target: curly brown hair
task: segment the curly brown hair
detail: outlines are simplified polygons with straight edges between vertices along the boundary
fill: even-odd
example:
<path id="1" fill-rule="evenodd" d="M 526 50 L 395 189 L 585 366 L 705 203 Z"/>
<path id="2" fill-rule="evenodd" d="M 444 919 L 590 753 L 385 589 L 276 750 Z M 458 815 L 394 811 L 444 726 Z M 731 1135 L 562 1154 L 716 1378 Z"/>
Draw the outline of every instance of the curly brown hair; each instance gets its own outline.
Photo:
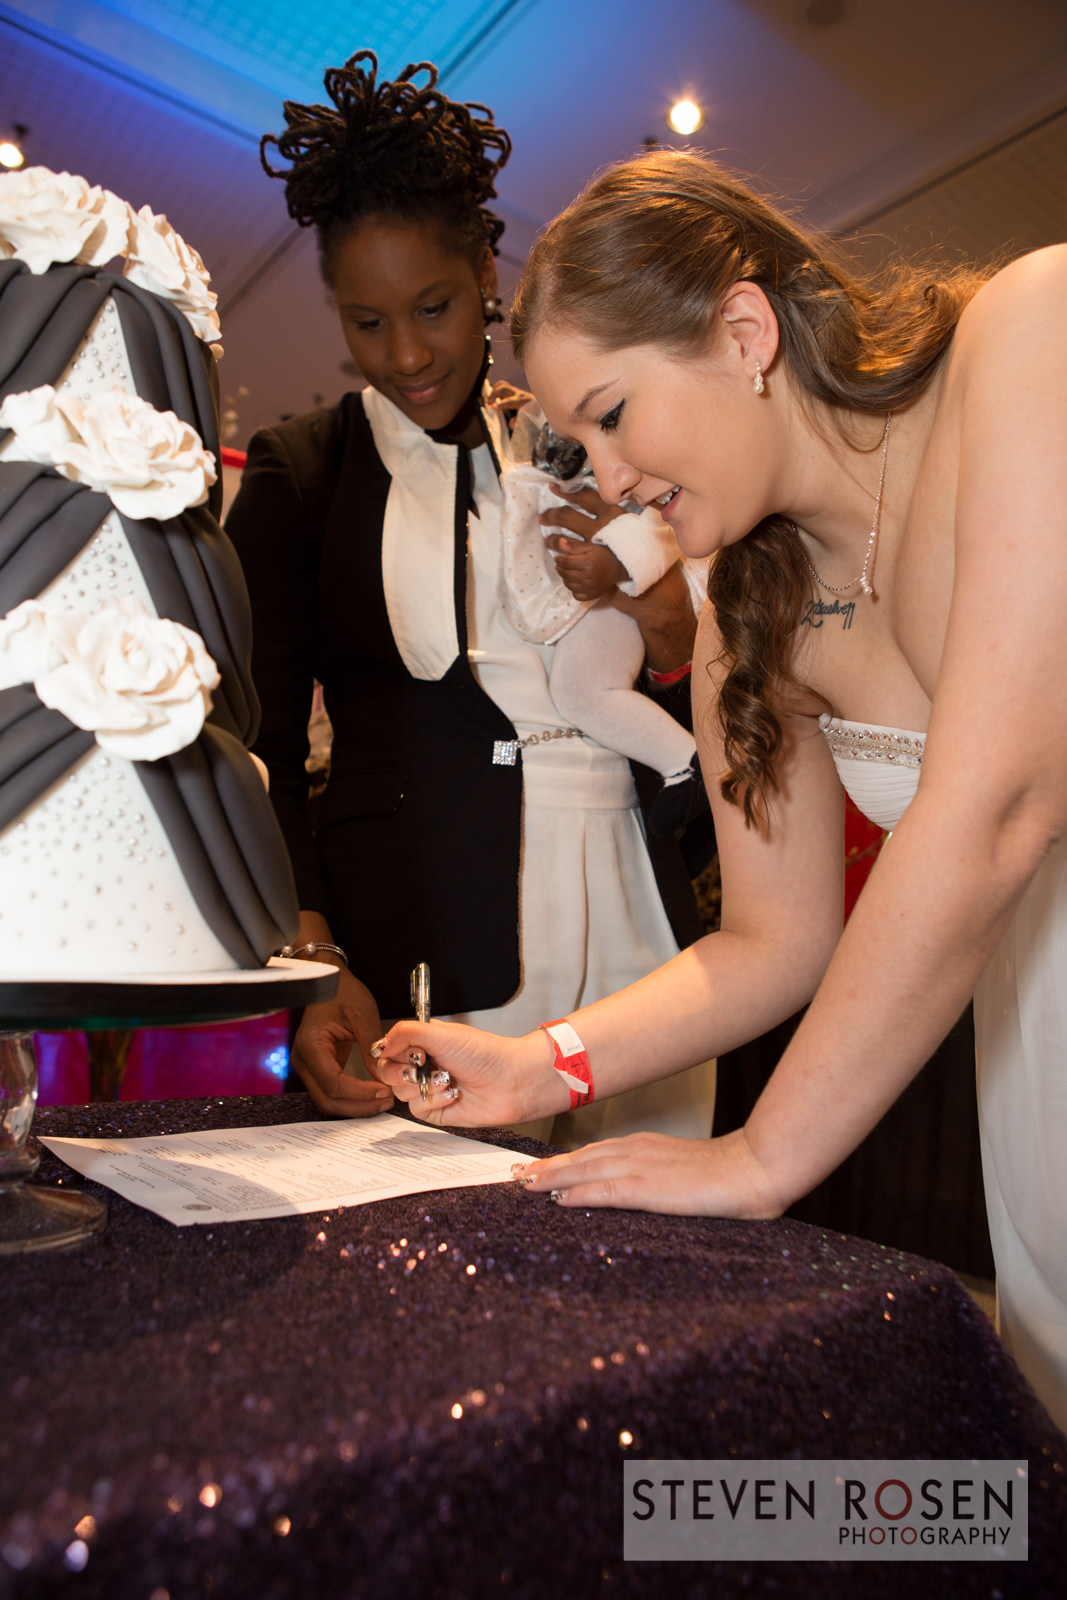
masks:
<path id="1" fill-rule="evenodd" d="M 280 135 L 266 134 L 260 144 L 261 163 L 269 176 L 285 180 L 288 212 L 299 225 L 316 227 L 323 275 L 329 285 L 334 242 L 366 219 L 383 216 L 405 220 L 437 219 L 460 249 L 476 262 L 486 245 L 496 254 L 505 223 L 485 206 L 496 195 L 495 180 L 513 149 L 509 135 L 494 123 L 492 112 L 482 104 L 453 102 L 437 89 L 438 70 L 429 62 L 408 65 L 393 82 L 377 82 L 377 56 L 370 50 L 357 52 L 341 67 L 328 70 L 323 81 L 332 106 L 284 102 L 286 128 Z M 290 168 L 274 168 L 267 155 L 273 145 Z"/>
<path id="2" fill-rule="evenodd" d="M 720 301 L 732 283 L 751 280 L 763 289 L 778 321 L 780 355 L 814 421 L 829 419 L 855 445 L 853 421 L 908 408 L 923 394 L 951 342 L 960 314 L 987 274 L 963 268 L 933 274 L 903 262 L 878 278 L 857 275 L 830 241 L 818 239 L 709 159 L 683 152 L 657 151 L 613 167 L 596 179 L 542 234 L 526 263 L 510 319 L 513 344 L 521 360 L 541 325 L 578 331 L 604 351 L 649 343 L 678 358 L 706 352 Z M 802 689 L 793 667 L 799 625 L 811 592 L 811 579 L 794 526 L 782 516 L 770 516 L 743 538 L 721 550 L 712 564 L 709 591 L 721 637 L 725 675 L 718 702 L 728 767 L 719 785 L 726 799 L 742 806 L 748 826 L 764 824 L 783 742 L 779 711 L 785 694 Z"/>

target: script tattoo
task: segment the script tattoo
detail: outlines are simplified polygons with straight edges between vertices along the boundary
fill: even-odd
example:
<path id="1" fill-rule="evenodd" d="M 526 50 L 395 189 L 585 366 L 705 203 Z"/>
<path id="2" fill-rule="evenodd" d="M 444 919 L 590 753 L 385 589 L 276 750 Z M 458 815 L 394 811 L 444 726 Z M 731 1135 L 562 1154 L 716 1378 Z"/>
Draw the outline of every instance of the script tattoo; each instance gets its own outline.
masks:
<path id="1" fill-rule="evenodd" d="M 817 628 L 821 628 L 828 617 L 840 616 L 844 630 L 850 630 L 855 610 L 855 601 L 843 602 L 835 598 L 832 603 L 817 598 L 808 602 L 801 620 L 802 624 Z"/>

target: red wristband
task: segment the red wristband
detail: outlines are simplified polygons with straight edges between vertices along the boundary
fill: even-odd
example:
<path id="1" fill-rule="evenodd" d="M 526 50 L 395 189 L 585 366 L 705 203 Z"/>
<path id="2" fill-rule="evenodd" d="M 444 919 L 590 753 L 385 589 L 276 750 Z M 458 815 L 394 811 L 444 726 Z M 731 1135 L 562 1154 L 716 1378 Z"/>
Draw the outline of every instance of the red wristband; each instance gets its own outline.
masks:
<path id="1" fill-rule="evenodd" d="M 590 1103 L 594 1098 L 594 1089 L 591 1069 L 587 1053 L 575 1029 L 565 1018 L 540 1025 L 552 1041 L 556 1057 L 554 1065 L 567 1084 L 570 1092 L 570 1106 L 572 1110 Z"/>
<path id="2" fill-rule="evenodd" d="M 667 687 L 679 682 L 692 673 L 692 661 L 670 671 L 661 672 L 648 668 L 647 673 L 649 680 L 659 686 Z"/>

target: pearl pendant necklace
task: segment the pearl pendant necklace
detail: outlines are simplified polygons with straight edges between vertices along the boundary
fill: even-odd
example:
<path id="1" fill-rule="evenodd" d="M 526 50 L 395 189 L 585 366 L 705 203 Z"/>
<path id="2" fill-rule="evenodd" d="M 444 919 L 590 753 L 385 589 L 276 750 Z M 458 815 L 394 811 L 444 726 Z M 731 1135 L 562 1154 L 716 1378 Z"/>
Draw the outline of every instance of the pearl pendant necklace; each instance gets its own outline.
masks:
<path id="1" fill-rule="evenodd" d="M 847 583 L 839 586 L 831 585 L 821 578 L 805 555 L 804 560 L 809 572 L 819 586 L 828 592 L 835 594 L 844 594 L 860 583 L 863 594 L 870 596 L 874 592 L 870 580 L 870 571 L 880 525 L 880 517 L 892 413 L 888 413 L 885 422 L 880 473 L 872 521 L 863 566 L 861 573 Z M 796 525 L 792 524 L 795 533 Z"/>

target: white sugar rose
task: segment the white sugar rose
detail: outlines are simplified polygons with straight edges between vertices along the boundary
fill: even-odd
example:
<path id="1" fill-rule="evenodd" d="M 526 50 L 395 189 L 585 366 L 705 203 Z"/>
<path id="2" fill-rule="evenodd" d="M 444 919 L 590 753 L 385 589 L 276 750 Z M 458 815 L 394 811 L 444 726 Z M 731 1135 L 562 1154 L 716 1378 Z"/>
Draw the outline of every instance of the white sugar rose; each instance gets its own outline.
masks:
<path id="1" fill-rule="evenodd" d="M 70 653 L 71 613 L 59 614 L 50 611 L 35 600 L 27 600 L 0 619 L 0 689 L 33 682 L 64 662 Z"/>
<path id="2" fill-rule="evenodd" d="M 13 430 L 15 437 L 6 454 L 7 460 L 28 460 L 50 465 L 65 458 L 68 448 L 78 437 L 77 423 L 71 424 L 68 406 L 64 406 L 52 385 L 41 385 L 37 389 L 9 394 L 0 407 L 0 427 Z M 80 413 L 81 407 L 75 400 L 74 407 Z"/>
<path id="3" fill-rule="evenodd" d="M 118 511 L 133 518 L 153 517 L 164 520 L 191 506 L 203 504 L 218 473 L 194 428 L 170 411 L 159 412 L 139 397 L 117 389 L 101 394 L 82 410 L 81 441 L 68 447 L 66 465 L 68 475 L 108 494 Z"/>
<path id="4" fill-rule="evenodd" d="M 0 426 L 9 427 L 15 437 L 6 454 L 7 460 L 28 459 L 52 465 L 63 476 L 109 495 L 117 510 L 131 518 L 164 520 L 205 501 L 218 473 L 194 428 L 169 411 L 161 413 L 140 397 L 119 389 L 102 392 L 84 404 L 45 385 L 38 389 L 8 396 L 0 408 Z"/>
<path id="5" fill-rule="evenodd" d="M 198 634 L 178 623 L 151 615 L 136 598 L 127 595 L 87 616 L 77 612 L 46 611 L 45 627 L 63 659 L 33 681 L 41 703 L 63 713 L 74 725 L 94 733 L 101 749 L 135 760 L 156 760 L 188 746 L 198 737 L 212 702 L 211 692 L 221 680 L 216 666 Z"/>
<path id="6" fill-rule="evenodd" d="M 131 212 L 130 229 L 125 275 L 133 283 L 175 303 L 201 339 L 212 344 L 222 336 L 216 308 L 217 296 L 209 289 L 210 278 L 201 258 L 171 226 L 164 214 L 154 214 L 147 205 L 138 212 Z"/>
<path id="7" fill-rule="evenodd" d="M 34 274 L 44 274 L 52 264 L 72 262 L 99 266 L 126 251 L 131 209 L 110 191 L 88 184 L 84 178 L 64 172 L 54 173 L 40 166 L 0 175 L 0 253 L 23 260 Z"/>

